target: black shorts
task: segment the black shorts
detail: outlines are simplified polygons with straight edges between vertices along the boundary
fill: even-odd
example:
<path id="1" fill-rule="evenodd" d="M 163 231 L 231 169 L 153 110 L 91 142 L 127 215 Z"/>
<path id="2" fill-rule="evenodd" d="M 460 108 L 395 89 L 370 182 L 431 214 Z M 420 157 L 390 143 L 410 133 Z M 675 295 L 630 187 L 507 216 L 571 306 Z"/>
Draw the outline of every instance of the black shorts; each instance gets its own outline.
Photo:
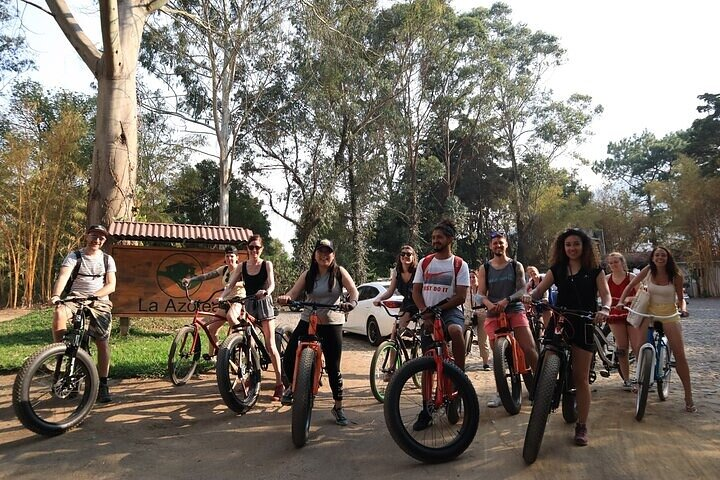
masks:
<path id="1" fill-rule="evenodd" d="M 572 315 L 566 315 L 566 323 L 564 335 L 569 344 L 590 352 L 595 352 L 596 347 L 594 340 L 594 327 L 591 321 Z M 553 316 L 545 330 L 545 337 L 551 341 L 555 335 L 555 318 Z"/>

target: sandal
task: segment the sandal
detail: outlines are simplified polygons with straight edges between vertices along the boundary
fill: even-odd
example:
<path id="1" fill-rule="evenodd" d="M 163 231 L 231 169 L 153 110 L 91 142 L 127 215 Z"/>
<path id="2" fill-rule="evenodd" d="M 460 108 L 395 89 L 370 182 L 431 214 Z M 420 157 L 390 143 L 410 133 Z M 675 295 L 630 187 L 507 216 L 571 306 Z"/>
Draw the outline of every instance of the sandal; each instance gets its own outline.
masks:
<path id="1" fill-rule="evenodd" d="M 697 411 L 697 407 L 693 404 L 686 404 L 685 409 L 686 412 L 689 413 L 696 413 Z"/>

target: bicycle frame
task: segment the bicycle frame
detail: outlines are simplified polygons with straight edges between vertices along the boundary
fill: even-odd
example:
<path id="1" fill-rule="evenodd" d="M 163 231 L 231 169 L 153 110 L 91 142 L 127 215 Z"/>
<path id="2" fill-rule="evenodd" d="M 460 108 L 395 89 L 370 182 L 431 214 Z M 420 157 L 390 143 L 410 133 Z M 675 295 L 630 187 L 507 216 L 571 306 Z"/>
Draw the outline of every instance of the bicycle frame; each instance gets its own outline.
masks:
<path id="1" fill-rule="evenodd" d="M 445 378 L 444 371 L 444 361 L 455 362 L 450 353 L 445 337 L 444 328 L 441 316 L 438 312 L 435 312 L 435 316 L 432 335 L 434 345 L 423 354 L 432 357 L 435 363 L 437 380 L 434 386 L 426 371 L 423 374 L 422 385 L 423 399 L 426 405 L 432 405 L 436 410 L 444 405 L 446 398 L 451 399 L 452 395 L 452 384 Z M 433 388 L 436 393 L 433 395 Z"/>
<path id="2" fill-rule="evenodd" d="M 496 338 L 502 337 L 506 337 L 510 344 L 513 356 L 512 372 L 516 374 L 525 374 L 531 371 L 526 362 L 523 350 L 519 346 L 507 319 L 505 312 L 501 312 L 498 322 L 498 327 L 495 332 Z"/>
<path id="3" fill-rule="evenodd" d="M 304 349 L 309 348 L 313 350 L 315 357 L 315 365 L 311 395 L 316 396 L 319 390 L 321 374 L 323 369 L 322 360 L 322 346 L 316 333 L 318 318 L 316 309 L 313 309 L 309 318 L 309 324 L 308 335 L 300 339 L 296 353 L 292 389 L 295 392 L 301 355 Z"/>
<path id="4" fill-rule="evenodd" d="M 552 314 L 555 318 L 555 327 L 554 331 L 557 336 L 553 339 L 543 338 L 543 348 L 538 361 L 538 369 L 537 378 L 540 378 L 545 355 L 551 353 L 557 355 L 560 360 L 560 373 L 558 377 L 551 404 L 553 412 L 559 407 L 562 395 L 566 393 L 573 393 L 574 389 L 566 387 L 572 384 L 572 380 L 569 376 L 569 370 L 572 362 L 571 355 L 571 348 L 564 338 L 567 321 L 565 316 L 554 311 Z"/>

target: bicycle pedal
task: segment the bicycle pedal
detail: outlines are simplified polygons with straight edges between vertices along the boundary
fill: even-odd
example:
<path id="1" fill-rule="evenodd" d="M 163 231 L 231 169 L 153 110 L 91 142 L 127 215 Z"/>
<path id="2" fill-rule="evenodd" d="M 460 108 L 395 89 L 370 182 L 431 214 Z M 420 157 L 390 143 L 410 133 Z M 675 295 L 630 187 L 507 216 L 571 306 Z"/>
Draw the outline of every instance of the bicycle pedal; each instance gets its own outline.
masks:
<path id="1" fill-rule="evenodd" d="M 600 375 L 604 378 L 608 378 L 610 376 L 610 372 L 606 370 L 600 370 Z"/>

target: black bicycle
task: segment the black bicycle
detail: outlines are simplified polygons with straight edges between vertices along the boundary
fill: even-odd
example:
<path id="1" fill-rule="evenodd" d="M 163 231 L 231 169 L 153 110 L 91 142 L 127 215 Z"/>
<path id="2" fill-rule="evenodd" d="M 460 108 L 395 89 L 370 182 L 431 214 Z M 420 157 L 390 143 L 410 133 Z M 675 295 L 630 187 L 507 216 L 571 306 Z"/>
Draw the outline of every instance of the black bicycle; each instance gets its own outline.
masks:
<path id="1" fill-rule="evenodd" d="M 549 414 L 562 404 L 562 416 L 566 423 L 575 423 L 578 417 L 576 397 L 576 390 L 573 382 L 572 367 L 571 347 L 567 340 L 572 327 L 565 317 L 567 313 L 586 319 L 594 320 L 594 314 L 590 312 L 570 310 L 549 305 L 542 302 L 532 302 L 537 307 L 550 308 L 555 318 L 554 336 L 543 338 L 543 348 L 540 354 L 533 398 L 533 404 L 524 442 L 523 457 L 526 463 L 531 464 L 536 460 L 542 441 Z"/>
<path id="2" fill-rule="evenodd" d="M 220 394 L 225 404 L 236 413 L 244 414 L 254 406 L 261 390 L 261 379 L 263 370 L 267 370 L 271 362 L 270 354 L 266 346 L 266 339 L 255 318 L 243 308 L 239 320 L 241 324 L 240 330 L 228 336 L 218 350 L 216 369 L 216 378 Z M 277 327 L 275 331 L 276 342 L 282 359 L 292 329 Z M 255 298 L 253 295 L 244 298 L 236 297 L 229 300 L 230 303 L 244 303 Z M 287 378 L 283 376 L 283 385 L 288 386 Z"/>
<path id="3" fill-rule="evenodd" d="M 88 328 L 91 316 L 89 308 L 93 303 L 94 297 L 73 297 L 64 298 L 61 303 L 74 302 L 81 307 L 72 318 L 71 325 L 61 343 L 48 345 L 28 358 L 24 363 L 14 382 L 13 391 L 13 407 L 18 418 L 24 426 L 35 433 L 47 436 L 57 436 L 81 424 L 93 408 L 97 397 L 99 386 L 99 375 L 90 353 Z"/>
<path id="4" fill-rule="evenodd" d="M 387 386 L 395 372 L 404 363 L 419 356 L 421 351 L 420 342 L 420 330 L 421 322 L 419 313 L 414 314 L 410 321 L 414 324 L 414 328 L 406 328 L 401 332 L 399 325 L 399 319 L 404 313 L 392 314 L 383 301 L 382 306 L 391 317 L 395 318 L 396 330 L 395 339 L 390 339 L 383 342 L 375 349 L 370 367 L 370 384 L 373 395 L 379 403 L 383 403 Z M 414 378 L 416 385 L 420 387 L 420 378 Z"/>

